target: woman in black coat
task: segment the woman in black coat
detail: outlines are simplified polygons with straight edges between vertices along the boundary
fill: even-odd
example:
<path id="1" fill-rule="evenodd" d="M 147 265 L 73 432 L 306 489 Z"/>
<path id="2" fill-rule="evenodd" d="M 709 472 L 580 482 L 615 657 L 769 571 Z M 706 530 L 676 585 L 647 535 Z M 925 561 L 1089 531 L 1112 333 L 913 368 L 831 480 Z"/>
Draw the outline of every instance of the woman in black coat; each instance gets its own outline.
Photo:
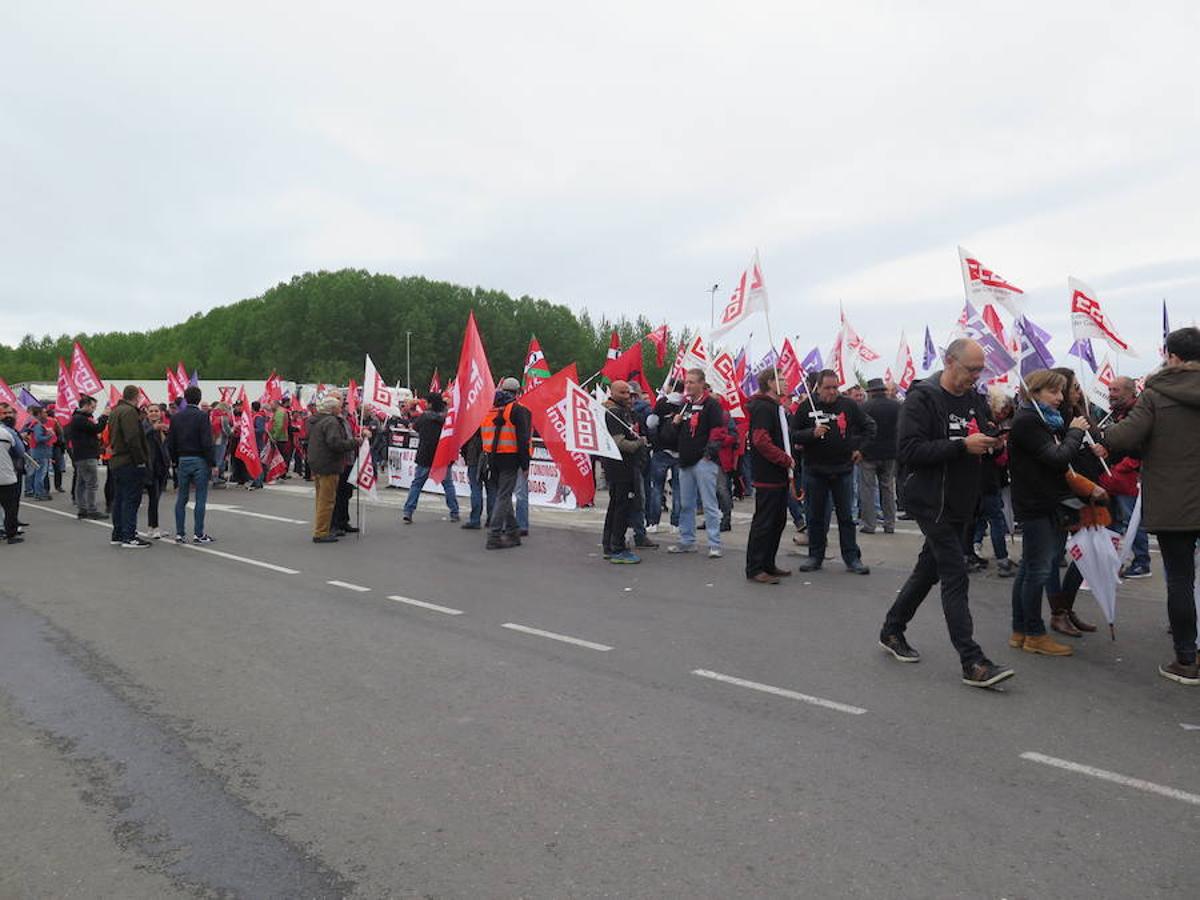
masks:
<path id="1" fill-rule="evenodd" d="M 148 496 L 147 511 L 149 534 L 152 539 L 158 540 L 163 536 L 159 526 L 158 510 L 160 497 L 165 488 L 170 470 L 170 460 L 165 438 L 168 426 L 159 407 L 152 404 L 146 408 L 146 418 L 141 422 L 146 435 L 149 451 L 145 485 Z"/>
<path id="2" fill-rule="evenodd" d="M 1022 557 L 1012 589 L 1013 626 L 1010 647 L 1044 655 L 1065 656 L 1073 654 L 1072 648 L 1056 641 L 1047 634 L 1041 611 L 1042 595 L 1056 570 L 1058 553 L 1063 532 L 1060 522 L 1060 503 L 1071 495 L 1066 482 L 1066 473 L 1081 446 L 1088 423 L 1084 417 L 1074 417 L 1067 425 L 1059 411 L 1067 384 L 1062 374 L 1049 370 L 1037 370 L 1026 377 L 1027 397 L 1014 417 L 1009 439 L 1011 489 L 1014 516 L 1022 525 Z"/>

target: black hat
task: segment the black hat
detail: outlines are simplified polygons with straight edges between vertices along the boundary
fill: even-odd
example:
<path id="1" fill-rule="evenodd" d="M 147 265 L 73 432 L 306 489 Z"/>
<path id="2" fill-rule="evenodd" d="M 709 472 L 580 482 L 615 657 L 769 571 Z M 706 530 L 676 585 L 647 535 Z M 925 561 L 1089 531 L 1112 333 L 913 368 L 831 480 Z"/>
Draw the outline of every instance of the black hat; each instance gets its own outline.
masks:
<path id="1" fill-rule="evenodd" d="M 870 378 L 867 383 L 867 392 L 884 392 L 886 389 L 883 379 L 879 378 Z"/>

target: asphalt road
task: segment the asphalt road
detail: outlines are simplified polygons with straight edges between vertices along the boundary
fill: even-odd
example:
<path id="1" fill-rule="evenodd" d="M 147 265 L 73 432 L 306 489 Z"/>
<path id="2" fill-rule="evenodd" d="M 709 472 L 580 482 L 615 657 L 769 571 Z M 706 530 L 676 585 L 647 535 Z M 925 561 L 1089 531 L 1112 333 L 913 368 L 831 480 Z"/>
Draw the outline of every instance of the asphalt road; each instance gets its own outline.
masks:
<path id="1" fill-rule="evenodd" d="M 652 552 L 641 566 L 611 566 L 599 559 L 598 512 L 535 512 L 533 534 L 519 550 L 485 553 L 482 534 L 449 524 L 438 498 L 425 496 L 413 526 L 400 525 L 395 491 L 366 512 L 366 534 L 328 546 L 309 542 L 310 494 L 293 482 L 280 490 L 214 492 L 208 528 L 219 542 L 203 550 L 161 544 L 139 552 L 109 546 L 107 528 L 75 521 L 63 499 L 23 507 L 29 540 L 0 554 L 0 897 L 1178 897 L 1200 881 L 1200 693 L 1161 680 L 1154 667 L 1169 656 L 1161 575 L 1122 587 L 1117 642 L 1094 634 L 1068 659 L 1037 658 L 1007 648 L 1009 581 L 973 575 L 972 602 L 978 638 L 991 657 L 1018 669 L 1003 692 L 964 687 L 934 594 L 908 632 L 925 659 L 899 666 L 876 646 L 879 624 L 919 545 L 914 534 L 862 538 L 870 577 L 849 576 L 838 565 L 767 588 L 744 581 L 740 523 L 722 561 Z M 1084 594 L 1080 611 L 1099 617 Z"/>

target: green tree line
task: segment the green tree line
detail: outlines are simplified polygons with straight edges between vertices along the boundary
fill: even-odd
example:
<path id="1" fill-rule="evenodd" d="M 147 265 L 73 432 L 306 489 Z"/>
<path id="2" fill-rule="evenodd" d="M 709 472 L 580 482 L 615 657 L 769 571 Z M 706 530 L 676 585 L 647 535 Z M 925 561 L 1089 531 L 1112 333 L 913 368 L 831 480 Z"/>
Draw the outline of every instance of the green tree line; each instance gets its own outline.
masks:
<path id="1" fill-rule="evenodd" d="M 583 379 L 603 366 L 612 330 L 617 331 L 625 348 L 657 327 L 644 316 L 614 321 L 574 312 L 564 305 L 525 296 L 515 299 L 500 291 L 465 287 L 415 276 L 401 278 L 354 269 L 298 275 L 258 296 L 193 315 L 184 322 L 148 331 L 26 337 L 15 347 L 0 345 L 0 375 L 10 383 L 56 380 L 58 357 L 69 359 L 73 341 L 81 340 L 101 378 L 118 380 L 163 379 L 165 369 L 182 360 L 190 371 L 198 370 L 202 378 L 262 380 L 274 369 L 285 380 L 342 384 L 362 377 L 364 353 L 369 353 L 383 376 L 394 384 L 405 378 L 406 332 L 411 332 L 411 373 L 416 390 L 423 391 L 436 367 L 444 384 L 455 372 L 468 313 L 474 310 L 494 376 L 521 375 L 531 334 L 537 336 L 552 370 L 576 361 Z M 652 345 L 643 343 L 647 377 L 657 386 L 666 373 L 656 365 Z M 674 345 L 687 333 L 671 336 L 670 366 Z"/>

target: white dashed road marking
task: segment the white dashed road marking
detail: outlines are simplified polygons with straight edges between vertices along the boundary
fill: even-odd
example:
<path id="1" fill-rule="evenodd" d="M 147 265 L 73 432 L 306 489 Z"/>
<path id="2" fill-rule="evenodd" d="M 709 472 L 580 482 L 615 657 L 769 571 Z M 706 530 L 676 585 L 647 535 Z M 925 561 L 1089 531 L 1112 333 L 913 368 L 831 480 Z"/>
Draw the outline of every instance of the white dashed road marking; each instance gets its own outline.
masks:
<path id="1" fill-rule="evenodd" d="M 416 607 L 449 615 L 462 615 L 464 611 L 424 601 L 397 595 L 389 595 L 388 599 Z"/>
<path id="2" fill-rule="evenodd" d="M 372 588 L 342 581 L 336 580 L 330 580 L 326 583 L 332 586 L 338 587 L 357 592 L 369 592 Z"/>
<path id="3" fill-rule="evenodd" d="M 696 669 L 692 674 L 713 680 L 746 688 L 752 689 L 853 715 L 861 715 L 867 713 L 866 709 L 815 696 L 808 695 L 787 689 L 748 680 L 708 670 Z"/>
<path id="4" fill-rule="evenodd" d="M 579 646 L 603 652 L 611 651 L 614 647 L 598 643 L 514 623 L 504 623 L 502 627 L 512 630 Z"/>
<path id="5" fill-rule="evenodd" d="M 209 548 L 190 544 L 185 545 L 176 545 L 184 548 L 259 567 L 285 574 L 300 574 L 300 570 L 293 569 Z"/>

